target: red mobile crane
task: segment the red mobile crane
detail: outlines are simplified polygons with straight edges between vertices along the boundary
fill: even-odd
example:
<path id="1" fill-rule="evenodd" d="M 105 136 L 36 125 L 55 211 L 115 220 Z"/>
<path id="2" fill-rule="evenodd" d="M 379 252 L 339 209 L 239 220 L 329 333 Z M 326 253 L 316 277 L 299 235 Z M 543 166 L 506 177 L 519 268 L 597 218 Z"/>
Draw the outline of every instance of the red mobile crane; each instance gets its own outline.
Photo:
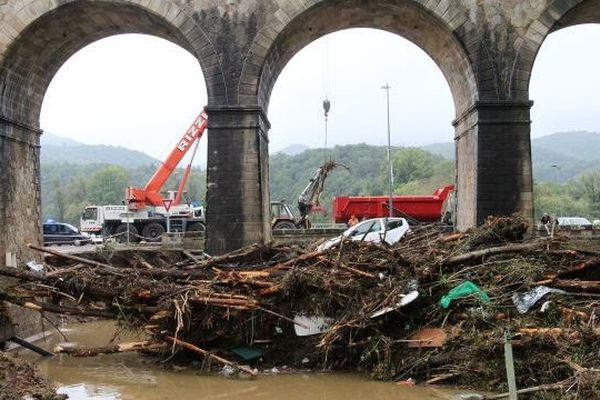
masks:
<path id="1" fill-rule="evenodd" d="M 176 146 L 143 188 L 130 187 L 126 188 L 125 205 L 90 206 L 86 207 L 80 221 L 81 231 L 96 234 L 100 233 L 104 236 L 117 235 L 121 238 L 129 230 L 129 239 L 138 237 L 140 231 L 146 241 L 157 241 L 165 231 L 166 225 L 166 217 L 169 216 L 171 231 L 204 231 L 204 210 L 200 207 L 193 207 L 188 204 L 181 204 L 184 187 L 189 177 L 193 159 L 196 153 L 199 141 L 207 127 L 208 121 L 206 112 L 202 111 L 182 137 Z M 166 199 L 159 193 L 179 163 L 192 146 L 194 148 L 192 157 L 185 170 L 181 181 L 176 192 L 170 192 Z"/>
<path id="2" fill-rule="evenodd" d="M 195 143 L 192 159 L 193 160 L 200 140 L 208 124 L 208 116 L 204 110 L 198 116 L 166 159 L 149 180 L 144 188 L 128 187 L 126 191 L 126 202 L 131 210 L 138 210 L 143 209 L 147 206 L 159 207 L 163 206 L 163 198 L 160 191 L 179 163 L 186 154 L 190 148 Z M 185 171 L 174 199 L 168 199 L 172 201 L 172 206 L 176 206 L 180 204 L 182 193 L 190 173 L 192 161 L 190 161 Z"/>

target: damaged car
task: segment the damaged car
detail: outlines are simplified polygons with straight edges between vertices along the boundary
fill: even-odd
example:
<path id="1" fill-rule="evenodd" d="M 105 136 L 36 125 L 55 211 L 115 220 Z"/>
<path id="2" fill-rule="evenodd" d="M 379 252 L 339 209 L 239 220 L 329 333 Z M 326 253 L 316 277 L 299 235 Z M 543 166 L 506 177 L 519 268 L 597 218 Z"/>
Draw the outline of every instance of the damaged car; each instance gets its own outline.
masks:
<path id="1" fill-rule="evenodd" d="M 347 238 L 351 240 L 373 242 L 379 243 L 385 242 L 391 245 L 396 243 L 403 238 L 406 234 L 410 232 L 410 228 L 409 224 L 405 218 L 393 217 L 388 218 L 376 218 L 363 221 L 349 228 L 339 236 L 328 240 L 317 247 L 319 251 L 325 250 L 333 247 L 340 243 L 343 238 Z"/>

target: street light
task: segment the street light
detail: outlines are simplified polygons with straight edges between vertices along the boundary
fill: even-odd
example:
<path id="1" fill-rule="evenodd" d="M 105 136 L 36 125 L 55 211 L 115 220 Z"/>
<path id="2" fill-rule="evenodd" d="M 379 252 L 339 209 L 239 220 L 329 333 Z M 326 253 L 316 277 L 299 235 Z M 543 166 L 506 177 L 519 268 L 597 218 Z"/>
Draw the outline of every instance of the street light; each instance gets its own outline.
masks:
<path id="1" fill-rule="evenodd" d="M 559 185 L 560 185 L 560 176 L 561 170 L 560 166 L 556 163 L 555 163 L 550 166 L 553 168 L 555 168 L 556 174 L 556 184 Z M 558 212 L 558 216 L 561 216 L 562 214 L 562 209 L 563 208 L 559 207 Z"/>
<path id="2" fill-rule="evenodd" d="M 391 88 L 387 82 L 386 85 L 380 88 L 386 91 L 387 105 L 387 141 L 388 139 L 387 148 L 387 159 L 389 168 L 388 173 L 388 201 L 389 217 L 393 217 L 393 203 L 392 198 L 393 176 L 393 167 L 391 159 L 391 140 L 390 117 L 390 111 L 389 92 Z"/>

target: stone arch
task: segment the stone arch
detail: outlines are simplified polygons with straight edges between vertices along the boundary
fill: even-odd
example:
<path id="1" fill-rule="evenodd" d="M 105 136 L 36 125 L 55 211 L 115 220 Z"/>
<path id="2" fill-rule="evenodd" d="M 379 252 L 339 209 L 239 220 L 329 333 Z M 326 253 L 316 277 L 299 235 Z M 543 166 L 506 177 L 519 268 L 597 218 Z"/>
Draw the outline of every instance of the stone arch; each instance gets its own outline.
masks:
<path id="1" fill-rule="evenodd" d="M 519 57 L 513 75 L 513 86 L 514 90 L 528 95 L 532 70 L 538 53 L 549 34 L 561 29 L 576 25 L 588 23 L 600 23 L 600 0 L 553 0 L 545 9 L 530 25 L 523 37 L 519 52 Z"/>
<path id="2" fill-rule="evenodd" d="M 243 68 L 240 86 L 240 102 L 251 104 L 253 101 L 267 111 L 271 93 L 278 76 L 291 58 L 306 45 L 322 36 L 337 31 L 354 27 L 382 29 L 399 35 L 411 41 L 425 51 L 434 61 L 442 71 L 451 89 L 457 115 L 462 114 L 477 101 L 478 95 L 476 79 L 466 51 L 457 36 L 453 34 L 453 29 L 465 22 L 467 16 L 461 16 L 457 8 L 448 13 L 441 2 L 376 0 L 368 3 L 360 0 L 342 1 L 301 2 L 303 6 L 290 9 L 287 15 L 279 15 L 276 23 L 269 25 L 258 33 L 250 49 Z M 438 16 L 443 15 L 452 19 L 453 23 L 448 23 Z M 419 3 L 431 3 L 430 9 Z"/>
<path id="3" fill-rule="evenodd" d="M 219 55 L 205 30 L 205 21 L 199 20 L 193 9 L 178 5 L 175 1 L 139 0 L 135 1 L 111 0 L 85 1 L 8 0 L 0 6 L 0 119 L 0 192 L 0 225 L 11 228 L 0 234 L 0 257 L 15 257 L 21 263 L 37 256 L 25 247 L 24 243 L 39 243 L 41 237 L 40 182 L 39 116 L 44 96 L 51 79 L 68 58 L 86 45 L 105 37 L 125 33 L 144 33 L 164 38 L 186 49 L 198 59 L 206 82 L 209 103 L 218 104 L 227 102 L 224 73 Z"/>
<path id="4" fill-rule="evenodd" d="M 191 16 L 170 1 L 155 2 L 127 3 L 120 1 L 106 0 L 90 2 L 72 2 L 47 10 L 37 1 L 33 0 L 19 10 L 13 19 L 1 23 L 13 24 L 12 28 L 17 34 L 5 51 L 0 72 L 0 117 L 33 128 L 39 127 L 39 114 L 45 92 L 52 78 L 65 61 L 80 49 L 101 38 L 124 33 L 144 33 L 164 38 L 186 49 L 198 59 L 206 80 L 209 102 L 225 102 L 225 83 L 218 56 L 206 34 Z"/>

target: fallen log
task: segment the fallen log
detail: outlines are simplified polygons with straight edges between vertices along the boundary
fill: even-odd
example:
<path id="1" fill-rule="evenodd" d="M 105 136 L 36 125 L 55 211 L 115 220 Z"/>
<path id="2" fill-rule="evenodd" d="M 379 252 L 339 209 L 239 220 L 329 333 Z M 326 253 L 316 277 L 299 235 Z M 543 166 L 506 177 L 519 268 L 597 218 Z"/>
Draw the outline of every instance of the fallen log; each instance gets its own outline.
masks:
<path id="1" fill-rule="evenodd" d="M 95 267 L 103 268 L 107 270 L 119 270 L 111 265 L 99 262 L 76 256 L 66 254 L 43 247 L 39 247 L 29 243 L 27 247 L 44 253 L 51 254 L 57 257 L 75 261 L 79 263 Z"/>
<path id="2" fill-rule="evenodd" d="M 54 255 L 54 256 L 77 262 L 83 264 L 96 268 L 95 272 L 99 273 L 103 272 L 119 276 L 127 277 L 131 274 L 137 274 L 154 278 L 192 279 L 199 278 L 203 278 L 207 276 L 206 272 L 202 271 L 193 271 L 171 270 L 155 268 L 144 269 L 132 268 L 121 268 L 115 267 L 109 264 L 99 262 L 80 257 L 61 253 L 50 249 L 39 247 L 28 243 L 28 247 L 38 251 Z"/>
<path id="3" fill-rule="evenodd" d="M 197 261 L 193 264 L 187 267 L 187 269 L 194 269 L 205 268 L 210 267 L 216 264 L 223 263 L 231 263 L 236 262 L 242 260 L 247 260 L 253 256 L 261 253 L 266 250 L 266 248 L 253 243 L 252 245 L 245 247 L 223 255 L 219 256 L 215 256 L 208 259 L 207 260 Z"/>
<path id="4" fill-rule="evenodd" d="M 247 373 L 252 377 L 256 377 L 259 372 L 255 369 L 253 370 L 247 367 L 241 366 L 235 363 L 218 356 L 208 351 L 202 349 L 190 343 L 181 340 L 171 336 L 166 335 L 165 338 L 169 340 L 174 343 L 174 344 L 206 357 L 210 358 L 224 365 L 229 366 Z"/>
<path id="5" fill-rule="evenodd" d="M 48 278 L 54 277 L 60 275 L 64 275 L 69 274 L 78 270 L 86 267 L 86 265 L 82 263 L 80 263 L 72 267 L 57 269 L 53 271 L 49 272 L 45 274 L 45 277 Z"/>
<path id="6" fill-rule="evenodd" d="M 117 314 L 114 313 L 107 310 L 99 310 L 87 309 L 80 307 L 76 307 L 60 306 L 48 303 L 40 302 L 36 302 L 28 299 L 20 298 L 10 295 L 6 293 L 0 292 L 0 299 L 19 306 L 40 312 L 44 311 L 61 314 L 98 317 L 103 318 L 113 319 L 117 318 Z"/>
<path id="7" fill-rule="evenodd" d="M 321 251 L 317 250 L 312 252 L 307 253 L 300 256 L 287 261 L 283 263 L 279 263 L 268 269 L 273 270 L 289 269 L 295 264 L 301 261 L 305 261 L 310 259 L 317 258 L 328 253 L 325 251 Z"/>
<path id="8" fill-rule="evenodd" d="M 499 247 L 495 247 L 474 251 L 449 258 L 442 262 L 442 266 L 454 266 L 478 260 L 486 256 L 490 256 L 499 254 L 514 253 L 525 252 L 539 249 L 541 243 L 535 242 L 534 243 L 518 244 L 512 244 Z"/>
<path id="9" fill-rule="evenodd" d="M 339 267 L 338 268 L 360 276 L 365 277 L 372 279 L 376 279 L 377 277 L 376 275 L 359 270 L 345 265 L 340 263 Z"/>
<path id="10" fill-rule="evenodd" d="M 54 348 L 54 352 L 57 353 L 67 354 L 76 357 L 92 357 L 104 354 L 112 354 L 117 353 L 138 351 L 151 350 L 165 348 L 169 345 L 164 342 L 160 342 L 149 340 L 148 341 L 132 342 L 93 348 L 88 348 L 68 347 L 59 344 Z"/>
<path id="11" fill-rule="evenodd" d="M 565 382 L 561 382 L 553 384 L 541 385 L 523 389 L 517 390 L 517 394 L 528 394 L 537 392 L 542 391 L 556 390 L 560 390 L 565 388 Z M 510 394 L 509 392 L 500 394 L 485 396 L 484 395 L 483 400 L 495 400 L 500 399 L 509 398 Z"/>
<path id="12" fill-rule="evenodd" d="M 260 290 L 259 293 L 260 296 L 265 297 L 271 296 L 276 294 L 280 292 L 282 287 L 278 284 L 272 284 L 271 286 Z"/>
<path id="13" fill-rule="evenodd" d="M 24 281 L 33 282 L 45 282 L 49 280 L 45 274 L 41 273 L 36 273 L 15 268 L 11 267 L 0 267 L 0 275 L 19 279 Z"/>
<path id="14" fill-rule="evenodd" d="M 558 279 L 551 282 L 550 284 L 554 287 L 564 289 L 574 289 L 595 290 L 600 290 L 600 281 L 590 281 L 568 280 L 562 280 Z"/>
<path id="15" fill-rule="evenodd" d="M 217 306 L 229 308 L 234 308 L 253 309 L 257 308 L 257 300 L 248 298 L 246 299 L 222 298 L 204 297 L 194 297 L 189 300 L 192 302 L 201 304 Z"/>
<path id="16" fill-rule="evenodd" d="M 439 240 L 442 243 L 447 243 L 457 241 L 465 237 L 465 234 L 461 232 L 459 232 L 453 234 L 441 237 Z"/>

